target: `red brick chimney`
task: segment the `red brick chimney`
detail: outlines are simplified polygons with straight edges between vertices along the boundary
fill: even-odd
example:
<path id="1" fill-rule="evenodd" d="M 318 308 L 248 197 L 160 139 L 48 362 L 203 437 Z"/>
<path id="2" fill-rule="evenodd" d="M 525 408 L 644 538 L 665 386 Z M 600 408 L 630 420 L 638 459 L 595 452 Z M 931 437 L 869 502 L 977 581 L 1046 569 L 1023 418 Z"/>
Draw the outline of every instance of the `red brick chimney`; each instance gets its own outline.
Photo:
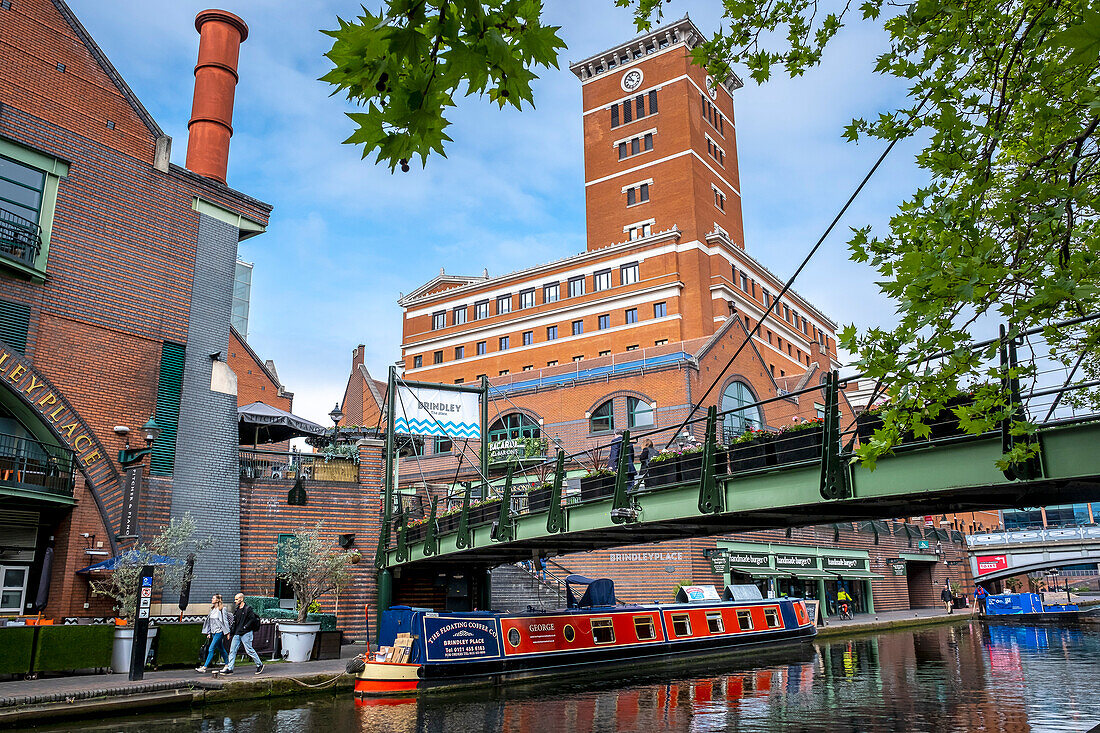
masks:
<path id="1" fill-rule="evenodd" d="M 239 46 L 248 36 L 248 28 L 242 19 L 224 10 L 211 9 L 200 12 L 196 17 L 195 25 L 200 35 L 198 61 L 195 70 L 195 83 L 192 114 L 188 125 L 189 133 L 186 167 L 196 173 L 225 183 L 230 140 L 232 133 L 232 118 L 235 88 L 238 78 L 237 70 Z"/>

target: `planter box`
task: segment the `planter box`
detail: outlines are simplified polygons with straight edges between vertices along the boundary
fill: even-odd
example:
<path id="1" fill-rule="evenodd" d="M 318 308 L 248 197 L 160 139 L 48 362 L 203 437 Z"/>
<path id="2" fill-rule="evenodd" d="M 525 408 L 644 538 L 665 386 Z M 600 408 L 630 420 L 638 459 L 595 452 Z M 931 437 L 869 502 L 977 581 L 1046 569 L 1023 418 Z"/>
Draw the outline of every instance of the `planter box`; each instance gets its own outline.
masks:
<path id="1" fill-rule="evenodd" d="M 319 631 L 316 636 L 312 652 L 312 658 L 318 660 L 339 659 L 341 652 L 342 631 Z"/>
<path id="2" fill-rule="evenodd" d="M 439 517 L 437 521 L 438 523 L 440 533 L 447 533 L 457 531 L 460 519 L 460 513 L 456 514 Z"/>
<path id="3" fill-rule="evenodd" d="M 115 629 L 115 625 L 101 625 L 45 626 L 38 627 L 38 638 L 32 665 L 32 671 L 63 671 L 92 668 L 107 668 L 111 666 Z"/>
<path id="4" fill-rule="evenodd" d="M 773 442 L 776 460 L 778 465 L 811 460 L 820 460 L 822 455 L 823 435 L 823 430 L 821 426 L 780 435 Z"/>
<path id="5" fill-rule="evenodd" d="M 651 463 L 648 470 L 645 480 L 645 485 L 647 489 L 659 488 L 668 485 L 677 483 L 679 475 L 678 465 L 676 460 L 667 460 L 656 463 Z"/>
<path id="6" fill-rule="evenodd" d="M 679 482 L 698 482 L 702 472 L 703 452 L 700 452 L 678 457 L 675 461 L 678 465 L 679 477 Z"/>
<path id="7" fill-rule="evenodd" d="M 875 414 L 865 412 L 860 414 L 856 418 L 856 430 L 860 443 L 865 445 L 871 441 L 876 431 L 882 428 L 883 424 L 882 418 Z"/>
<path id="8" fill-rule="evenodd" d="M 424 540 L 426 535 L 427 528 L 426 524 L 406 528 L 406 543 L 409 545 L 415 544 Z"/>
<path id="9" fill-rule="evenodd" d="M 944 407 L 936 417 L 930 421 L 930 439 L 937 439 L 955 437 L 966 435 L 966 431 L 961 428 L 958 416 L 954 413 L 953 408 L 970 405 L 973 403 L 973 397 L 968 394 L 955 396 L 947 401 Z"/>
<path id="10" fill-rule="evenodd" d="M 469 525 L 473 526 L 498 520 L 500 512 L 500 501 L 496 500 L 486 504 L 470 508 L 469 515 Z"/>
<path id="11" fill-rule="evenodd" d="M 729 473 L 734 474 L 745 471 L 763 468 L 776 464 L 774 449 L 774 441 L 769 439 L 760 439 L 749 442 L 731 445 L 726 452 L 728 469 Z"/>
<path id="12" fill-rule="evenodd" d="M 540 488 L 532 490 L 528 494 L 528 511 L 532 513 L 545 511 L 549 509 L 551 500 L 552 488 Z"/>
<path id="13" fill-rule="evenodd" d="M 7 674 L 27 674 L 31 672 L 33 656 L 36 627 L 31 626 L 11 627 L 0 628 L 0 675 Z"/>
<path id="14" fill-rule="evenodd" d="M 201 623 L 171 623 L 157 626 L 158 631 L 155 658 L 156 667 L 179 666 L 194 666 L 197 662 L 200 650 L 205 640 Z"/>
<path id="15" fill-rule="evenodd" d="M 580 478 L 580 500 L 585 501 L 612 496 L 614 492 L 615 480 L 615 475 L 584 477 Z"/>

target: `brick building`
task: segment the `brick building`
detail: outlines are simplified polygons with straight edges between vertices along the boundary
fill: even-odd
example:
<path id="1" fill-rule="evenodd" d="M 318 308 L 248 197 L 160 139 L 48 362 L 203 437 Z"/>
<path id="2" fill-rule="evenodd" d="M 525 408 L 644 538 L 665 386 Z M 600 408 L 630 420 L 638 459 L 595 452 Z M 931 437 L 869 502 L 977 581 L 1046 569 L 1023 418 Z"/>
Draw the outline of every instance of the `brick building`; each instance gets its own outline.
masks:
<path id="1" fill-rule="evenodd" d="M 201 37 L 186 168 L 169 163 L 172 144 L 63 0 L 25 0 L 0 7 L 0 50 L 5 60 L 0 75 L 0 421 L 0 534 L 6 538 L 0 560 L 5 581 L 1 614 L 29 611 L 39 596 L 41 567 L 48 547 L 55 549 L 45 612 L 52 617 L 109 613 L 109 602 L 89 595 L 87 581 L 75 571 L 126 549 L 128 540 L 120 537 L 124 512 L 137 511 L 136 534 L 147 536 L 169 517 L 191 512 L 203 533 L 217 537 L 217 545 L 198 559 L 192 598 L 237 586 L 240 566 L 236 408 L 238 383 L 252 390 L 252 380 L 239 380 L 227 363 L 237 243 L 265 230 L 271 207 L 226 185 L 238 45 L 248 36 L 244 21 L 224 11 L 203 11 L 195 21 Z M 148 464 L 150 476 L 137 504 L 124 498 L 116 455 L 123 446 L 113 427 L 142 425 L 153 415 L 161 429 Z"/>

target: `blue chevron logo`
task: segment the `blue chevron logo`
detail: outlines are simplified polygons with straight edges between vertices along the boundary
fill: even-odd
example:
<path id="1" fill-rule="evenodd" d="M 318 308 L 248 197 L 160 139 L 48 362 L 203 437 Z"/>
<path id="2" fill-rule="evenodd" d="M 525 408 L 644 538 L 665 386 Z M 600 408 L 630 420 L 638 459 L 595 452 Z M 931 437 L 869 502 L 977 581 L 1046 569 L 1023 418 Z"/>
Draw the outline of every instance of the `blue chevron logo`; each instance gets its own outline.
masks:
<path id="1" fill-rule="evenodd" d="M 401 432 L 417 435 L 434 435 L 480 439 L 480 426 L 475 423 L 466 423 L 449 421 L 445 422 L 439 422 L 432 420 L 409 419 L 403 417 L 395 419 L 395 430 Z"/>

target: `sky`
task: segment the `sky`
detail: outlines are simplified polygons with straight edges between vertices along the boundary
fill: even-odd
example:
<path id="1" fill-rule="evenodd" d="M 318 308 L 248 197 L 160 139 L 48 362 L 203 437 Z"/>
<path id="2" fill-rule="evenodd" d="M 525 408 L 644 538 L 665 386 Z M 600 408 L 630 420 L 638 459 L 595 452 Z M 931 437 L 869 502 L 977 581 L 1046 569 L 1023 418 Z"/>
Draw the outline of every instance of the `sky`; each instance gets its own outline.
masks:
<path id="1" fill-rule="evenodd" d="M 331 68 L 324 56 L 332 40 L 320 32 L 361 10 L 357 0 L 228 0 L 221 7 L 243 17 L 251 31 L 241 49 L 228 177 L 229 186 L 275 206 L 267 233 L 241 243 L 239 256 L 255 264 L 248 341 L 262 358 L 275 360 L 281 381 L 295 396 L 293 412 L 328 426 L 331 406 L 342 398 L 355 346 L 365 344 L 367 368 L 379 379 L 400 356 L 401 312 L 395 301 L 446 269 L 447 273 L 500 275 L 586 250 L 580 84 L 567 65 L 637 35 L 629 12 L 608 0 L 546 0 L 546 16 L 567 43 L 559 69 L 543 70 L 534 85 L 535 108 L 501 111 L 484 100 L 466 97 L 451 114 L 449 154 L 403 174 L 361 158 L 361 149 L 342 144 L 354 127 L 344 113 L 356 109 L 318 79 Z M 840 134 L 853 117 L 868 117 L 893 108 L 905 94 L 896 81 L 871 74 L 875 56 L 887 46 L 882 28 L 860 23 L 843 29 L 818 68 L 792 81 L 780 73 L 761 87 L 740 72 L 746 86 L 734 93 L 746 249 L 782 279 L 791 274 L 881 152 L 882 142 L 846 143 Z M 173 138 L 172 161 L 184 165 L 198 38 L 192 21 L 209 0 L 68 0 L 71 7 L 160 126 Z M 848 227 L 870 224 L 881 232 L 899 203 L 923 180 L 913 161 L 916 148 L 898 145 L 793 287 L 839 324 L 889 325 L 894 307 L 878 293 L 871 268 L 848 261 Z M 705 34 L 720 27 L 720 2 L 668 2 L 667 20 L 688 13 Z"/>

